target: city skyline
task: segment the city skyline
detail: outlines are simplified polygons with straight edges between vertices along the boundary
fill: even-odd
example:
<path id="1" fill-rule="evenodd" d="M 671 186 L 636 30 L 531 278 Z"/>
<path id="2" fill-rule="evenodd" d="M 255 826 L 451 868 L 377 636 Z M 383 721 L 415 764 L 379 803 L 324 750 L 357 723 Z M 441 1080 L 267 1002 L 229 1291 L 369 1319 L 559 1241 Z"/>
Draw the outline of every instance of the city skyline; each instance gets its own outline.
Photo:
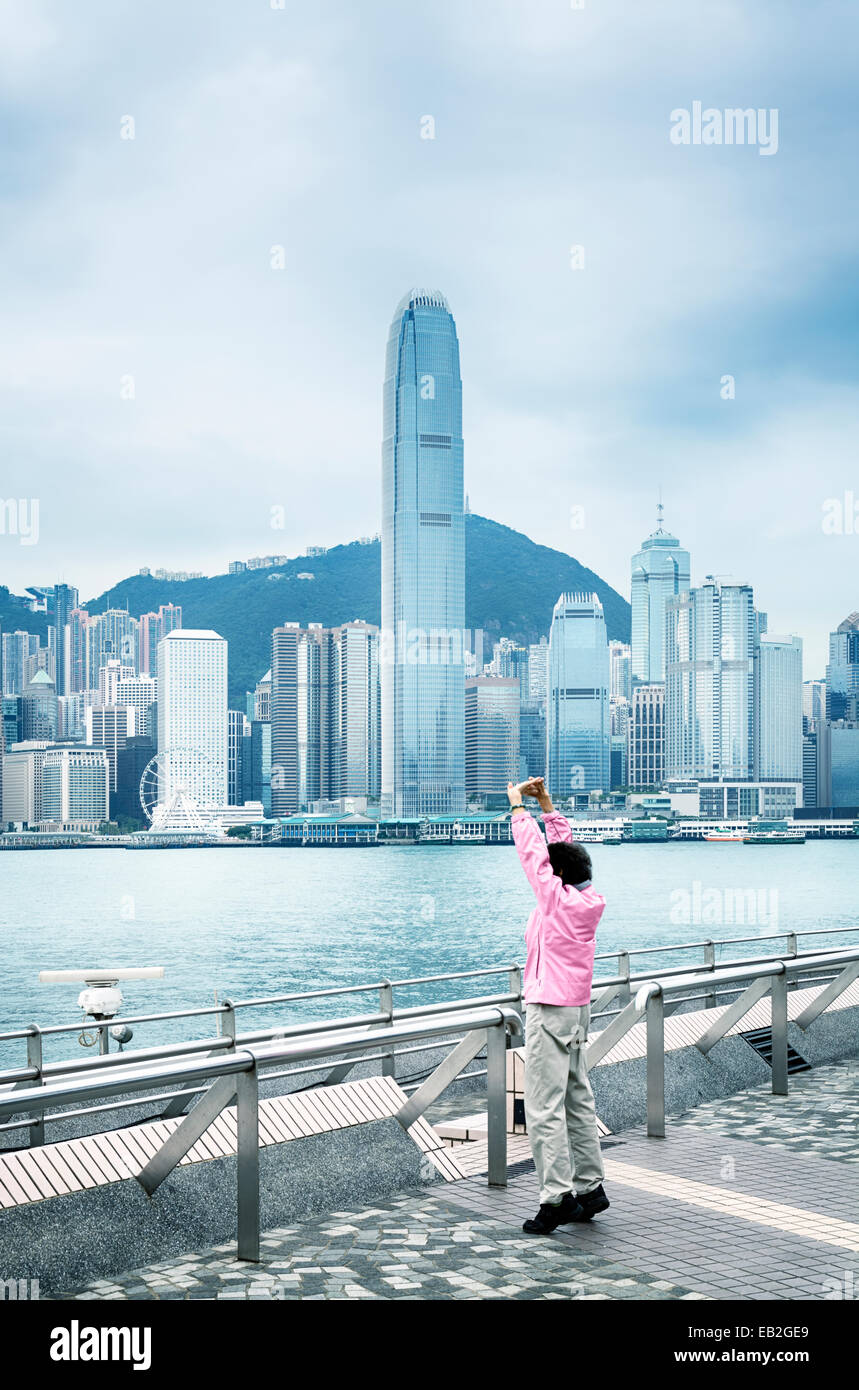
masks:
<path id="1" fill-rule="evenodd" d="M 377 495 L 367 484 L 378 462 L 378 341 L 403 284 L 440 284 L 456 307 L 466 381 L 467 488 L 474 509 L 574 555 L 626 594 L 628 556 L 661 486 L 673 529 L 702 567 L 768 588 L 773 628 L 802 635 L 811 672 L 823 672 L 826 631 L 853 607 L 858 530 L 846 514 L 839 532 L 824 532 L 825 504 L 855 491 L 856 339 L 849 292 L 857 235 L 845 170 L 852 156 L 850 45 L 764 1 L 742 15 L 742 46 L 721 9 L 694 16 L 677 0 L 625 16 L 542 3 L 501 15 L 440 0 L 428 23 L 381 5 L 359 15 L 337 0 L 325 14 L 257 8 L 214 15 L 192 1 L 179 15 L 158 0 L 144 12 L 122 1 L 65 12 L 46 2 L 8 13 L 2 58 L 11 171 L 0 278 L 7 318 L 3 497 L 40 499 L 39 545 L 0 536 L 0 578 L 12 588 L 65 577 L 90 596 L 144 563 L 212 573 L 232 555 L 301 550 L 378 530 Z M 698 100 L 727 107 L 739 102 L 780 111 L 778 151 L 672 144 L 671 113 Z M 121 487 L 131 526 L 116 527 L 109 476 Z M 529 487 L 515 473 L 522 455 L 529 457 Z M 825 101 L 816 58 L 826 62 Z"/>

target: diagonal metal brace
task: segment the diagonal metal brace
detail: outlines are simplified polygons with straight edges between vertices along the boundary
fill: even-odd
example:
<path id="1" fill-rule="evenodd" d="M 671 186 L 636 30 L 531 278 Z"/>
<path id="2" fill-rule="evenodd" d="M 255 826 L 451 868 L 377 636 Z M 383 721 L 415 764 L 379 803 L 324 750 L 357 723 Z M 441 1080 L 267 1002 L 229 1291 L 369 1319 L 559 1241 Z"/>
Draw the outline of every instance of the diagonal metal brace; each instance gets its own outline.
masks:
<path id="1" fill-rule="evenodd" d="M 739 1022 L 762 997 L 770 992 L 772 977 L 768 976 L 753 980 L 734 1003 L 726 1008 L 723 1014 L 696 1040 L 695 1045 L 705 1055 L 735 1024 Z"/>
<path id="2" fill-rule="evenodd" d="M 406 1131 L 453 1081 L 470 1061 L 483 1049 L 487 1041 L 487 1031 L 483 1029 L 469 1032 L 413 1094 L 395 1117 Z"/>
<path id="3" fill-rule="evenodd" d="M 235 1075 L 228 1075 L 217 1079 L 136 1177 L 150 1197 L 223 1110 L 236 1097 L 237 1079 Z"/>
<path id="4" fill-rule="evenodd" d="M 797 1026 L 804 1030 L 845 991 L 859 975 L 859 961 L 855 961 L 848 966 L 816 995 L 809 1005 L 794 1019 Z"/>

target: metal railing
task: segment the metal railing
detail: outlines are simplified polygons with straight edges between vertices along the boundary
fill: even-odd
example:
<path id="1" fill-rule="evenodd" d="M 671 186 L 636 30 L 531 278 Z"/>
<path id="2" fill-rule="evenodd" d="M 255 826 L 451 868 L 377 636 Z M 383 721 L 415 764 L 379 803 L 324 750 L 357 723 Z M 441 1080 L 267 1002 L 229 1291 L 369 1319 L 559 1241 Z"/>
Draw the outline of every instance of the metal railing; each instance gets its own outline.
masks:
<path id="1" fill-rule="evenodd" d="M 709 978 L 714 982 L 744 986 L 738 997 L 693 1043 L 704 1055 L 739 1022 L 758 1001 L 769 993 L 771 1001 L 772 1065 L 772 1093 L 782 1095 L 788 1094 L 788 983 L 791 977 L 798 978 L 822 967 L 840 971 L 794 1020 L 803 1031 L 859 977 L 859 947 L 847 951 L 773 961 L 738 964 L 714 971 Z M 700 983 L 700 973 L 668 977 L 650 979 L 640 984 L 634 997 L 594 1039 L 587 1051 L 588 1066 L 593 1067 L 606 1057 L 635 1024 L 644 1018 L 646 1031 L 646 1070 L 647 1132 L 650 1137 L 665 1137 L 665 1001 L 678 991 Z"/>
<path id="2" fill-rule="evenodd" d="M 226 1107 L 235 1102 L 237 1135 L 237 1258 L 258 1262 L 260 1245 L 259 1158 L 259 1083 L 262 1070 L 284 1062 L 355 1054 L 364 1056 L 379 1044 L 379 1034 L 370 1027 L 334 1033 L 317 1028 L 315 1035 L 243 1046 L 224 1056 L 179 1062 L 151 1061 L 135 1067 L 104 1069 L 105 1074 L 28 1089 L 12 1098 L 0 1098 L 0 1118 L 23 1108 L 43 1118 L 48 1108 L 121 1093 L 129 1098 L 124 1104 L 142 1104 L 134 1095 L 171 1083 L 209 1081 L 202 1096 L 137 1176 L 150 1197 Z M 392 1024 L 386 1031 L 385 1042 L 466 1035 L 395 1115 L 406 1131 L 485 1046 L 487 1055 L 488 1131 L 488 1183 L 492 1186 L 507 1186 L 506 1054 L 509 1038 L 522 1036 L 521 1017 L 511 1008 L 497 1007 L 435 1015 L 433 1022 Z"/>

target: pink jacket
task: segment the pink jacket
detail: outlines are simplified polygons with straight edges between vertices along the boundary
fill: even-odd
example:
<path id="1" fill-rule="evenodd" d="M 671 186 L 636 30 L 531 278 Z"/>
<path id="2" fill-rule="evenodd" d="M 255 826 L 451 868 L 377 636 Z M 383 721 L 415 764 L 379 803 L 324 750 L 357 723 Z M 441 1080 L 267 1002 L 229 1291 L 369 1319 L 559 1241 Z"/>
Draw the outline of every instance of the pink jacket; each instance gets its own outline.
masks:
<path id="1" fill-rule="evenodd" d="M 605 899 L 590 886 L 581 891 L 563 883 L 553 871 L 544 839 L 532 815 L 519 813 L 512 816 L 512 832 L 521 863 L 536 896 L 537 906 L 530 916 L 526 930 L 527 952 L 523 992 L 525 1002 L 567 1006 L 588 1005 L 591 996 L 596 929 L 605 907 Z M 557 812 L 544 814 L 547 841 L 573 840 L 569 822 Z"/>

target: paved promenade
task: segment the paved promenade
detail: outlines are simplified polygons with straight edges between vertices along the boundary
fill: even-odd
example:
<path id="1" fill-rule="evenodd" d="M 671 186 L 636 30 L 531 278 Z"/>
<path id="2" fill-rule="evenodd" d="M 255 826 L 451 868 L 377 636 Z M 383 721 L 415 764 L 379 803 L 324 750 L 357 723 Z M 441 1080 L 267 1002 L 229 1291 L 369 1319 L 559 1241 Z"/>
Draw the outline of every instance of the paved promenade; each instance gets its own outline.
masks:
<path id="1" fill-rule="evenodd" d="M 517 1299 L 672 1299 L 815 1300 L 856 1295 L 859 1285 L 859 1059 L 792 1076 L 790 1097 L 775 1097 L 764 1088 L 702 1106 L 668 1122 L 668 1139 L 653 1140 L 637 1129 L 603 1141 L 611 1209 L 588 1225 L 564 1227 L 549 1239 L 523 1236 L 521 1223 L 537 1206 L 536 1183 L 525 1140 L 511 1141 L 509 1188 L 490 1190 L 480 1176 L 401 1195 L 369 1210 L 337 1212 L 266 1233 L 260 1266 L 237 1265 L 232 1244 L 147 1267 L 67 1294 L 76 1299 Z"/>

